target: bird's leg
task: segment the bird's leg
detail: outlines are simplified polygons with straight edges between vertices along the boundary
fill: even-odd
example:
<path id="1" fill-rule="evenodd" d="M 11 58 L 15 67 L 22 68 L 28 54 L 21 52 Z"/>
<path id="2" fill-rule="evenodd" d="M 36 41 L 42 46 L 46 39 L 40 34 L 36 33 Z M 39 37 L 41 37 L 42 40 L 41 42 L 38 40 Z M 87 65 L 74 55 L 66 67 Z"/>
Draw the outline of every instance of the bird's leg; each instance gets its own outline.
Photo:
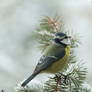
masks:
<path id="1" fill-rule="evenodd" d="M 72 73 L 66 74 L 66 75 L 61 73 L 61 75 L 63 78 L 63 83 L 67 85 L 68 79 L 71 74 Z"/>
<path id="2" fill-rule="evenodd" d="M 55 78 L 56 84 L 55 92 L 59 91 L 58 90 L 58 86 L 61 81 L 61 77 L 62 79 L 62 83 L 67 84 L 67 80 L 71 74 L 72 73 L 70 73 L 66 75 L 59 72 L 59 73 L 56 74 L 54 78 Z"/>

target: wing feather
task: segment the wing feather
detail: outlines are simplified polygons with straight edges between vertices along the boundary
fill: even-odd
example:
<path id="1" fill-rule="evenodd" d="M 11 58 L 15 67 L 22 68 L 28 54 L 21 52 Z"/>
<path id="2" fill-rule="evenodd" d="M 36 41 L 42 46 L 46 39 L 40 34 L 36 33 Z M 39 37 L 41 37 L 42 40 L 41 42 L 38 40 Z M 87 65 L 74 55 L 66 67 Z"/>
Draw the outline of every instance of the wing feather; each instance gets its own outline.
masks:
<path id="1" fill-rule="evenodd" d="M 46 54 L 41 57 L 36 67 L 34 72 L 38 71 L 42 71 L 51 66 L 54 62 L 58 62 L 58 60 L 64 57 L 65 53 L 65 48 L 61 48 L 60 45 L 57 49 L 53 48 L 48 49 L 48 52 L 46 52 L 50 54 L 48 55 Z"/>

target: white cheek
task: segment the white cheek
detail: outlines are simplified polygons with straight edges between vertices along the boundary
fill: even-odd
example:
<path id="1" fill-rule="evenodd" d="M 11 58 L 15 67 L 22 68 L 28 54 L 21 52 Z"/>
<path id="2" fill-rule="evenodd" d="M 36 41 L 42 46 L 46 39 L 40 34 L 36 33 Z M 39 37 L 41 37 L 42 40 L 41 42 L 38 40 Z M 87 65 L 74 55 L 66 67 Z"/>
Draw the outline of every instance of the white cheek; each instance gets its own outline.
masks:
<path id="1" fill-rule="evenodd" d="M 60 42 L 67 44 L 70 44 L 70 40 L 69 39 L 65 39 Z"/>

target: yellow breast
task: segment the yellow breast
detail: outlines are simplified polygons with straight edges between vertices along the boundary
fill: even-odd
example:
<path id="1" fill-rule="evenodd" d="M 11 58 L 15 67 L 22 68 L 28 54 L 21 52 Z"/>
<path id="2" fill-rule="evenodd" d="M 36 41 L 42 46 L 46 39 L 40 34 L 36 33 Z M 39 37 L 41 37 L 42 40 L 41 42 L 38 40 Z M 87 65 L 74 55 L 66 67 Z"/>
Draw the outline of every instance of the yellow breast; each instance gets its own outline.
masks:
<path id="1" fill-rule="evenodd" d="M 68 59 L 70 54 L 70 46 L 67 46 L 65 50 L 65 56 L 61 59 L 58 61 L 57 61 L 53 64 L 52 65 L 52 66 L 45 71 L 43 72 L 50 73 L 56 73 L 60 71 L 64 71 L 62 70 L 66 68 L 64 67 L 66 67 L 68 63 Z"/>

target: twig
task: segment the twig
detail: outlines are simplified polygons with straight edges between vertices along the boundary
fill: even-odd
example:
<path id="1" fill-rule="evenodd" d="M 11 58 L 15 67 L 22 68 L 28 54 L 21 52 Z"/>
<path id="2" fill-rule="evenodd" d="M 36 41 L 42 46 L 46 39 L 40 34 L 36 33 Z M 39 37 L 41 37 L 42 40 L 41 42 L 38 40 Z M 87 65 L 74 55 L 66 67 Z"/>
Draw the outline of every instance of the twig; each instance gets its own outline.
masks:
<path id="1" fill-rule="evenodd" d="M 60 79 L 61 81 L 61 76 L 57 76 L 56 86 L 55 91 L 56 92 L 58 91 L 58 86 Z"/>
<path id="2" fill-rule="evenodd" d="M 58 32 L 57 24 L 56 17 L 56 16 L 52 19 L 48 17 L 48 23 L 52 25 L 53 25 L 53 26 L 56 30 Z"/>

